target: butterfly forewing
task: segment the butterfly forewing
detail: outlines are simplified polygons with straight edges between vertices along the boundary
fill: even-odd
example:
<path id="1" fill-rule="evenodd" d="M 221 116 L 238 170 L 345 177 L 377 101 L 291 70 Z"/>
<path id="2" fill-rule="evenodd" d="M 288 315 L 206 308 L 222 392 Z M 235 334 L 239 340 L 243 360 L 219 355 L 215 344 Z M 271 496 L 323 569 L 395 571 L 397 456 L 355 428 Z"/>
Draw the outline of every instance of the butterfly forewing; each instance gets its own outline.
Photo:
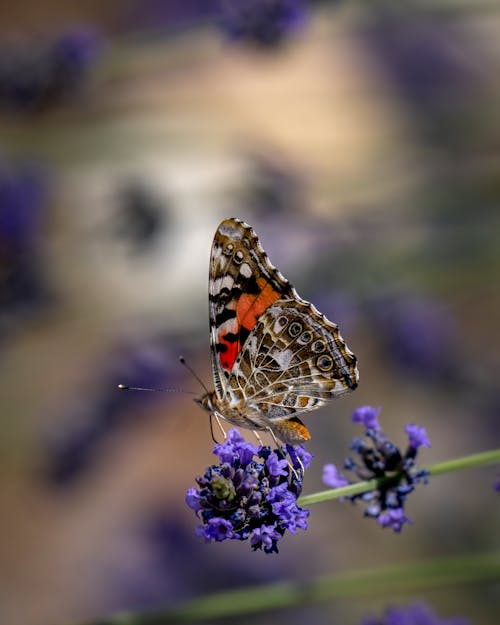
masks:
<path id="1" fill-rule="evenodd" d="M 215 235 L 211 252 L 209 282 L 209 305 L 211 336 L 212 362 L 216 392 L 222 393 L 225 379 L 227 379 L 241 349 L 260 316 L 272 303 L 283 297 L 293 297 L 293 289 L 286 279 L 270 264 L 252 228 L 237 219 L 227 219 L 221 223 Z"/>

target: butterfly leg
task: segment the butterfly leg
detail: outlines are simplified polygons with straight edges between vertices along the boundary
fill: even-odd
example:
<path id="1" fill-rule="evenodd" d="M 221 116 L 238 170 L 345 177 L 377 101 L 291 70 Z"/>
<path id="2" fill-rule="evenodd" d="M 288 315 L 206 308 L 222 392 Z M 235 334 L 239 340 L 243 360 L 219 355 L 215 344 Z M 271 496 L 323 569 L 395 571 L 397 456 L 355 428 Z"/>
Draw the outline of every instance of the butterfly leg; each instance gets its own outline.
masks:
<path id="1" fill-rule="evenodd" d="M 219 442 L 216 437 L 214 432 L 213 421 L 214 418 L 223 436 L 223 440 L 227 440 L 227 435 L 225 430 L 218 416 L 212 413 L 210 415 L 210 430 L 212 439 L 214 443 L 218 444 Z"/>
<path id="2" fill-rule="evenodd" d="M 271 427 L 268 427 L 267 430 L 268 432 L 272 438 L 275 444 L 278 449 L 282 447 L 282 444 L 278 440 L 274 432 Z"/>
<path id="3" fill-rule="evenodd" d="M 211 414 L 209 417 L 210 431 L 212 440 L 216 445 L 218 442 L 214 433 L 213 422 L 213 418 Z"/>
<path id="4" fill-rule="evenodd" d="M 296 459 L 298 463 L 300 466 L 300 470 L 302 474 L 303 476 L 305 472 L 305 467 L 300 457 L 298 456 L 296 456 Z"/>
<path id="5" fill-rule="evenodd" d="M 260 445 L 263 446 L 263 442 L 262 439 L 256 430 L 252 430 L 252 432 L 255 437 Z"/>

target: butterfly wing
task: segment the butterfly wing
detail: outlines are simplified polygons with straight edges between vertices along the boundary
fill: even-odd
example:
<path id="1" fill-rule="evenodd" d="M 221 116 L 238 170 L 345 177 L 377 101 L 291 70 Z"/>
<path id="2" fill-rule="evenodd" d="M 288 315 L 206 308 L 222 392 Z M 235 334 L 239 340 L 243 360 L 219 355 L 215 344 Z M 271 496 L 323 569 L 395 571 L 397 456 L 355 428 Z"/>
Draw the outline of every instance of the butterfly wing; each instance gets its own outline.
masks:
<path id="1" fill-rule="evenodd" d="M 216 395 L 221 399 L 224 395 L 229 375 L 244 344 L 258 320 L 267 308 L 279 299 L 293 297 L 293 289 L 289 283 L 270 263 L 253 229 L 239 219 L 231 218 L 223 221 L 216 231 L 211 251 L 209 281 L 209 305 L 212 365 Z"/>
<path id="2" fill-rule="evenodd" d="M 330 322 L 309 303 L 298 298 L 291 300 L 279 300 L 267 309 L 258 321 L 243 347 L 229 378 L 229 393 L 234 401 L 241 396 L 245 397 L 249 414 L 255 413 L 254 419 L 268 426 L 283 440 L 305 440 L 309 438 L 308 431 L 296 416 L 322 406 L 327 400 L 353 390 L 357 386 L 358 374 L 355 357 L 346 346 L 338 331 L 337 326 Z"/>

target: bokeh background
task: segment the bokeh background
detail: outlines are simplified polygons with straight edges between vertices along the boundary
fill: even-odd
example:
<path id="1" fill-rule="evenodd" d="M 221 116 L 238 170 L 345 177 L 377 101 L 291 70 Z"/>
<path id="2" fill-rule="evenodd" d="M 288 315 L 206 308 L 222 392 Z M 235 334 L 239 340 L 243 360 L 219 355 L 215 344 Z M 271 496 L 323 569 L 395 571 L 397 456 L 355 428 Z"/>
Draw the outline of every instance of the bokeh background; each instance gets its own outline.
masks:
<path id="1" fill-rule="evenodd" d="M 405 423 L 424 425 L 433 445 L 421 454 L 428 463 L 499 446 L 500 194 L 500 4 L 485 0 L 310 2 L 298 0 L 239 0 L 231 3 L 155 0 L 97 1 L 21 0 L 0 3 L 0 511 L 0 620 L 3 625 L 62 625 L 127 609 L 152 609 L 215 590 L 428 558 L 498 549 L 499 505 L 495 468 L 456 473 L 434 479 L 411 496 L 406 511 L 415 523 L 397 535 L 362 517 L 362 509 L 335 502 L 313 506 L 309 531 L 283 539 L 279 556 L 252 552 L 246 543 L 205 544 L 194 536 L 196 519 L 184 502 L 185 491 L 212 460 L 208 419 L 185 393 L 118 393 L 117 383 L 200 391 L 199 385 L 178 363 L 179 353 L 210 384 L 206 278 L 211 241 L 220 219 L 234 215 L 252 223 L 271 259 L 305 297 L 336 322 L 359 360 L 360 389 L 306 418 L 315 460 L 305 479 L 304 494 L 321 489 L 321 467 L 326 461 L 341 464 L 356 431 L 349 418 L 354 407 L 381 404 L 384 431 L 403 445 Z M 423 599 L 443 616 L 463 615 L 477 625 L 498 624 L 499 585 L 481 584 L 396 596 L 391 593 L 242 620 L 249 623 L 355 623 L 390 604 Z"/>

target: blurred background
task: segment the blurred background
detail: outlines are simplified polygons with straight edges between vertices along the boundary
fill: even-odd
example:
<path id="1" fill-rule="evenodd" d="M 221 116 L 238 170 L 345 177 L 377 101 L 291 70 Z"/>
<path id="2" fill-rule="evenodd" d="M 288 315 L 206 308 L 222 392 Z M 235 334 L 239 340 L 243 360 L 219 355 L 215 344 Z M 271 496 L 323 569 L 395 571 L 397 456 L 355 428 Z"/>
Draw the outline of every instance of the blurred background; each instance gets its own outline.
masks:
<path id="1" fill-rule="evenodd" d="M 211 241 L 220 219 L 237 216 L 252 224 L 270 258 L 303 295 L 334 321 L 359 360 L 361 384 L 354 394 L 304 418 L 313 436 L 308 448 L 316 457 L 305 479 L 304 494 L 320 490 L 323 463 L 342 463 L 356 430 L 349 420 L 355 406 L 380 404 L 383 429 L 396 443 L 404 444 L 404 425 L 414 422 L 425 427 L 433 446 L 420 454 L 424 464 L 499 446 L 500 192 L 500 4 L 487 0 L 338 2 L 294 0 L 182 1 L 154 0 L 94 1 L 22 0 L 0 3 L 0 510 L 0 620 L 3 625 L 62 625 L 123 610 L 153 609 L 209 591 L 443 556 L 498 550 L 499 504 L 493 487 L 497 474 L 493 468 L 445 475 L 420 488 L 408 501 L 407 514 L 415 521 L 398 536 L 362 517 L 362 509 L 334 501 L 312 507 L 309 531 L 283 539 L 278 556 L 251 552 L 248 543 L 205 544 L 193 535 L 197 520 L 184 503 L 185 491 L 213 460 L 208 419 L 185 393 L 119 393 L 117 383 L 203 391 L 178 363 L 180 353 L 210 386 L 207 279 Z M 476 625 L 498 623 L 498 585 L 479 584 L 396 596 L 391 593 L 245 619 L 249 623 L 359 623 L 364 615 L 410 600 L 427 601 L 441 616 L 463 615 Z"/>

